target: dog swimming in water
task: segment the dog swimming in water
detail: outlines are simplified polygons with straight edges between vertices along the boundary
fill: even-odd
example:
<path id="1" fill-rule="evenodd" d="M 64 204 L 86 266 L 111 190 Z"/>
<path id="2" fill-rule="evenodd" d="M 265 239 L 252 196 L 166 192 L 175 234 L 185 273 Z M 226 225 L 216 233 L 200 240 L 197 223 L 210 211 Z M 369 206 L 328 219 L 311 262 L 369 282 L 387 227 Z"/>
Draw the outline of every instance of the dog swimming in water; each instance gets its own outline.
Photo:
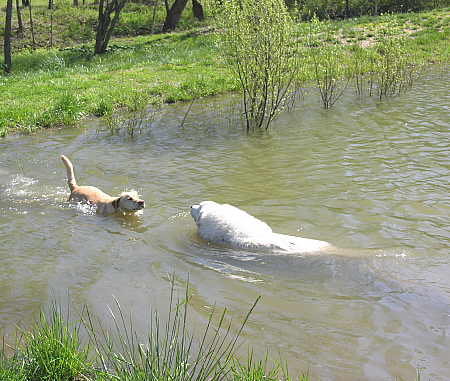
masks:
<path id="1" fill-rule="evenodd" d="M 69 197 L 69 201 L 80 202 L 84 202 L 90 204 L 95 205 L 97 214 L 103 215 L 107 215 L 119 212 L 126 214 L 130 213 L 133 214 L 143 209 L 146 206 L 144 200 L 140 199 L 136 191 L 123 192 L 117 197 L 110 196 L 94 186 L 79 186 L 76 181 L 73 166 L 70 160 L 65 156 L 61 154 L 61 159 L 66 167 L 68 184 L 71 193 Z"/>
<path id="2" fill-rule="evenodd" d="M 204 201 L 191 207 L 190 213 L 198 227 L 198 233 L 200 237 L 206 241 L 221 245 L 237 248 L 256 250 L 272 251 L 286 253 L 319 253 L 334 247 L 329 242 L 322 241 L 294 236 L 274 233 L 269 225 L 238 208 L 227 204 L 220 204 L 213 201 Z"/>

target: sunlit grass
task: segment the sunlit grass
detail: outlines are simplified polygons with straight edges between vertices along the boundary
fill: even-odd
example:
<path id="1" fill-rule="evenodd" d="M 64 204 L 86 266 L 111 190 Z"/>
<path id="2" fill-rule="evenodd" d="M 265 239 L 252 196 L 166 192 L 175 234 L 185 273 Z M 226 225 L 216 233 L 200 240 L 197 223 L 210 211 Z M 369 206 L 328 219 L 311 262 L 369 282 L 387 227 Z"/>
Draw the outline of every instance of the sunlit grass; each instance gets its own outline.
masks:
<path id="1" fill-rule="evenodd" d="M 186 32 L 157 35 L 117 38 L 112 41 L 110 51 L 102 56 L 92 56 L 92 45 L 78 45 L 61 50 L 53 49 L 24 50 L 13 55 L 13 75 L 0 77 L 0 136 L 13 132 L 32 132 L 39 128 L 75 124 L 85 115 L 103 115 L 112 110 L 131 107 L 136 94 L 162 102 L 184 101 L 238 90 L 238 82 L 221 59 L 215 35 L 202 29 Z M 369 17 L 326 23 L 332 34 L 319 34 L 317 40 L 322 50 L 329 46 L 346 59 L 355 44 L 371 50 L 386 38 L 404 36 L 406 40 L 404 47 L 414 64 L 449 62 L 449 8 L 429 12 Z M 307 55 L 308 23 L 298 24 L 298 42 Z M 314 80 L 314 65 L 307 62 L 299 71 L 299 82 Z M 365 64 L 357 69 L 366 72 L 370 71 L 370 65 Z"/>
<path id="2" fill-rule="evenodd" d="M 51 50 L 40 50 L 33 53 L 25 52 L 16 55 L 14 62 L 15 68 L 14 75 L 0 78 L 0 134 L 11 128 L 23 131 L 32 131 L 39 127 L 48 127 L 60 125 L 66 120 L 71 124 L 79 119 L 80 113 L 72 107 L 68 111 L 60 106 L 67 102 L 60 97 L 75 97 L 84 114 L 102 114 L 101 110 L 105 108 L 130 108 L 137 92 L 148 97 L 158 97 L 164 102 L 182 101 L 221 93 L 235 89 L 235 83 L 226 70 L 211 54 L 212 36 L 191 37 L 184 34 L 177 35 L 142 38 L 124 42 L 126 49 L 118 48 L 104 56 L 94 57 L 86 55 L 84 49 L 74 49 L 65 51 Z"/>
<path id="3" fill-rule="evenodd" d="M 290 380 L 286 370 L 275 362 L 270 365 L 266 355 L 265 361 L 255 361 L 252 354 L 244 364 L 238 361 L 235 352 L 242 331 L 259 299 L 251 307 L 241 323 L 237 326 L 228 319 L 226 309 L 219 313 L 213 309 L 202 331 L 194 336 L 191 332 L 189 315 L 189 289 L 186 287 L 184 298 L 176 298 L 173 282 L 168 304 L 167 317 L 163 320 L 156 310 L 151 315 L 147 336 L 141 337 L 134 328 L 132 317 L 124 311 L 117 300 L 109 310 L 113 328 L 105 329 L 104 323 L 94 318 L 86 307 L 81 313 L 81 318 L 74 324 L 70 316 L 63 317 L 60 307 L 52 303 L 49 313 L 41 313 L 37 322 L 29 329 L 21 332 L 21 339 L 7 351 L 5 345 L 0 350 L 0 381 L 76 381 L 81 380 L 100 381 L 222 381 L 237 381 Z M 79 336 L 82 330 L 86 339 L 83 343 Z M 303 376 L 300 380 L 307 381 L 307 377 Z M 7 352 L 12 353 L 9 357 L 5 356 Z"/>
<path id="4" fill-rule="evenodd" d="M 32 381 L 43 381 L 72 380 L 89 374 L 92 367 L 88 360 L 88 348 L 81 345 L 79 337 L 79 325 L 72 325 L 64 319 L 60 310 L 56 305 L 53 305 L 48 317 L 42 312 L 39 319 L 31 330 L 25 332 L 23 336 L 23 342 L 20 356 L 23 357 L 24 371 L 26 379 Z"/>

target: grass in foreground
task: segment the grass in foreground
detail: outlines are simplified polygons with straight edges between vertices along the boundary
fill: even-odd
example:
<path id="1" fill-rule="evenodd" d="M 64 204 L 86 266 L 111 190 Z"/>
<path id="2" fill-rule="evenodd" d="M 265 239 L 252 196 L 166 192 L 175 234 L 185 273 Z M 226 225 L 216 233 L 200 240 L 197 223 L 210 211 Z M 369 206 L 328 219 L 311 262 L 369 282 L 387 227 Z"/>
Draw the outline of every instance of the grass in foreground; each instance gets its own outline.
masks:
<path id="1" fill-rule="evenodd" d="M 86 115 L 106 115 L 119 108 L 131 111 L 138 104 L 183 101 L 238 90 L 238 83 L 220 57 L 216 36 L 203 28 L 179 33 L 113 39 L 109 53 L 102 56 L 91 56 L 91 46 L 80 45 L 62 49 L 44 49 L 15 53 L 13 75 L 0 77 L 0 137 L 12 132 L 32 132 L 40 128 L 73 125 Z M 318 31 L 318 40 L 321 46 L 337 48 L 344 58 L 358 45 L 369 51 L 374 49 L 382 39 L 407 36 L 406 50 L 412 63 L 437 62 L 449 62 L 449 8 L 429 12 L 369 17 L 320 24 L 327 32 Z M 306 46 L 310 24 L 303 23 L 298 25 L 298 38 L 301 45 Z M 299 81 L 312 80 L 314 71 L 312 65 L 306 64 L 300 71 Z M 370 71 L 370 66 L 365 64 L 357 70 Z"/>
<path id="2" fill-rule="evenodd" d="M 53 303 L 48 314 L 41 314 L 40 319 L 31 329 L 21 333 L 21 340 L 8 351 L 13 354 L 7 358 L 5 344 L 0 352 L 0 381 L 148 381 L 207 381 L 235 381 L 242 380 L 255 381 L 290 380 L 286 371 L 280 365 L 270 366 L 267 357 L 262 361 L 255 361 L 252 354 L 244 364 L 235 357 L 235 348 L 241 332 L 257 302 L 252 307 L 235 334 L 231 323 L 226 323 L 226 311 L 216 317 L 212 312 L 202 334 L 198 337 L 194 337 L 189 333 L 188 304 L 188 288 L 184 300 L 175 300 L 172 285 L 167 322 L 162 322 L 158 313 L 153 313 L 148 334 L 143 341 L 134 330 L 131 318 L 126 317 L 118 302 L 111 312 L 114 329 L 108 331 L 85 310 L 80 323 L 72 324 L 68 316 L 65 320 L 59 307 Z M 88 343 L 83 343 L 79 334 L 82 329 L 87 331 Z M 307 381 L 307 376 L 302 376 L 301 381 Z"/>

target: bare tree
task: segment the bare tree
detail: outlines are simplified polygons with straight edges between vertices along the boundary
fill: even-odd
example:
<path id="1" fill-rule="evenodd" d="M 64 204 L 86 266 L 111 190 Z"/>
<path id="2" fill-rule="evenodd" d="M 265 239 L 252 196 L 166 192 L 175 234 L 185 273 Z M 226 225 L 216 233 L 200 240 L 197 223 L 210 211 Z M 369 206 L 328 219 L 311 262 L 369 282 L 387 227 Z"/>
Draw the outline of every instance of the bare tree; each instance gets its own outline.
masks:
<path id="1" fill-rule="evenodd" d="M 18 28 L 17 33 L 20 35 L 24 34 L 23 33 L 23 24 L 21 12 L 19 2 L 19 0 L 16 0 L 16 7 L 18 23 Z"/>
<path id="2" fill-rule="evenodd" d="M 5 25 L 4 38 L 4 69 L 5 73 L 10 73 L 12 64 L 11 51 L 12 24 L 12 20 L 13 2 L 12 0 L 7 0 L 6 9 Z"/>
<path id="3" fill-rule="evenodd" d="M 122 10 L 127 0 L 99 0 L 98 24 L 97 28 L 95 50 L 95 54 L 100 54 L 105 53 L 110 39 L 113 31 L 119 19 L 121 10 Z"/>
<path id="4" fill-rule="evenodd" d="M 32 39 L 32 45 L 33 49 L 35 48 L 36 44 L 34 30 L 33 18 L 32 13 L 32 9 L 31 0 L 28 0 L 29 14 L 30 27 Z"/>
<path id="5" fill-rule="evenodd" d="M 186 6 L 188 0 L 175 0 L 175 1 L 167 12 L 165 21 L 163 27 L 162 31 L 165 32 L 171 31 L 175 30 L 182 13 Z"/>
<path id="6" fill-rule="evenodd" d="M 53 9 L 51 9 L 50 16 L 50 47 L 53 48 Z"/>

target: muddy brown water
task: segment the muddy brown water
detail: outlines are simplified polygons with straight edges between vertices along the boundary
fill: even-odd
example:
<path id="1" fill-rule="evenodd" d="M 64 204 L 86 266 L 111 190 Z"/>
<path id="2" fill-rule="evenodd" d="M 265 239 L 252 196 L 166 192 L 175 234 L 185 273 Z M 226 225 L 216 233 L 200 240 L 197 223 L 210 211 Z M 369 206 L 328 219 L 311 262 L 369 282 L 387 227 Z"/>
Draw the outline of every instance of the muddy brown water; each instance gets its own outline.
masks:
<path id="1" fill-rule="evenodd" d="M 228 309 L 230 318 L 240 321 L 258 295 L 263 296 L 243 333 L 240 351 L 244 355 L 251 346 L 259 353 L 269 350 L 272 357 L 288 361 L 292 375 L 305 371 L 323 380 L 350 380 L 413 379 L 420 368 L 425 379 L 448 380 L 450 376 L 450 227 L 449 168 L 450 74 L 448 70 L 429 73 L 407 94 L 383 102 L 346 95 L 330 112 L 322 110 L 316 96 L 309 96 L 294 110 L 278 119 L 270 133 L 247 135 L 238 127 L 225 98 L 197 101 L 180 129 L 188 105 L 167 106 L 149 128 L 129 139 L 125 133 L 109 135 L 98 121 L 85 122 L 82 128 L 46 131 L 30 136 L 11 136 L 0 141 L 0 331 L 11 334 L 16 324 L 27 325 L 35 318 L 40 308 L 56 298 L 65 304 L 68 299 L 75 310 L 85 305 L 103 319 L 115 295 L 125 311 L 132 311 L 137 331 L 146 332 L 149 309 L 167 310 L 170 283 L 168 274 L 174 274 L 180 291 L 190 278 L 192 329 L 199 332 L 213 306 Z M 339 255 L 304 256 L 246 252 L 211 246 L 197 238 L 195 225 L 189 214 L 189 205 L 207 199 L 234 204 L 270 224 L 276 232 L 329 241 L 340 249 Z M 79 184 L 95 185 L 112 195 L 133 187 L 148 202 L 144 214 L 135 218 L 95 216 L 86 208 L 67 204 L 66 174 L 58 155 L 63 153 L 72 158 Z"/>

